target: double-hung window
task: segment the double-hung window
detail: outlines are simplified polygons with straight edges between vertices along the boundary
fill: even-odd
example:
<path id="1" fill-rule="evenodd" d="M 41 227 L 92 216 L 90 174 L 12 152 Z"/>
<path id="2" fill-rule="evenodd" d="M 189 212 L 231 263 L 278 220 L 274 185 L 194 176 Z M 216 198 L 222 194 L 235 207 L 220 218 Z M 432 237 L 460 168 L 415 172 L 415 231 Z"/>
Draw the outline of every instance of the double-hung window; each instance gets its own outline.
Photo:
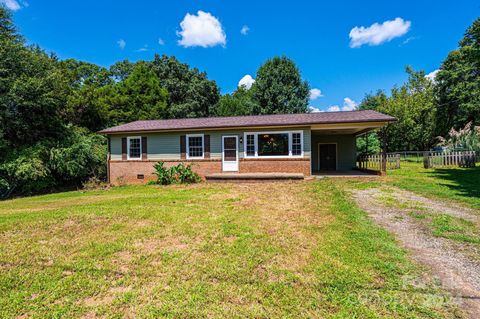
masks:
<path id="1" fill-rule="evenodd" d="M 142 152 L 141 137 L 129 137 L 127 138 L 128 160 L 141 160 L 142 154 Z"/>
<path id="2" fill-rule="evenodd" d="M 291 134 L 291 138 L 292 142 L 291 147 L 291 152 L 292 156 L 298 156 L 302 155 L 302 134 L 298 132 L 294 132 L 292 133 Z"/>
<path id="3" fill-rule="evenodd" d="M 247 134 L 245 138 L 246 143 L 245 148 L 246 149 L 245 152 L 247 157 L 254 157 L 256 154 L 255 148 L 256 150 L 255 135 L 253 134 Z"/>
<path id="4" fill-rule="evenodd" d="M 198 158 L 204 158 L 204 135 L 202 134 L 193 134 L 191 135 L 187 135 L 186 140 L 187 155 L 187 159 Z"/>
<path id="5" fill-rule="evenodd" d="M 285 132 L 265 132 L 245 133 L 245 158 L 258 157 L 298 157 L 303 156 L 303 131 L 287 131 Z"/>

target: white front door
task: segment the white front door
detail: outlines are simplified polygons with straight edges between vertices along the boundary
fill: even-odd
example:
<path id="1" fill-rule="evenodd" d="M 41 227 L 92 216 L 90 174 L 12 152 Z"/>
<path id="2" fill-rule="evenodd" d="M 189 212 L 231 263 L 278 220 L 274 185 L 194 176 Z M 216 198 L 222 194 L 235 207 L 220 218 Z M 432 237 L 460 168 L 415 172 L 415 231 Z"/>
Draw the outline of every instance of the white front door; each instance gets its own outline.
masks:
<path id="1" fill-rule="evenodd" d="M 237 171 L 239 170 L 238 155 L 238 136 L 222 136 L 222 170 L 228 172 Z"/>

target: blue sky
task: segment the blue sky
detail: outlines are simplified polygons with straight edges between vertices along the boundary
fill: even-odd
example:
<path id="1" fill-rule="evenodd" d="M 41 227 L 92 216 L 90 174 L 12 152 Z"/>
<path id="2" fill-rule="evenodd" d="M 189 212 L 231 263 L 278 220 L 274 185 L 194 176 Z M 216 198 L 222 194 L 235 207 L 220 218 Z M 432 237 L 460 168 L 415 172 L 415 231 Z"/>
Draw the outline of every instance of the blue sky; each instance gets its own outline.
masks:
<path id="1" fill-rule="evenodd" d="M 428 73 L 436 70 L 449 51 L 455 49 L 466 28 L 480 15 L 480 3 L 472 0 L 440 1 L 296 1 L 292 2 L 270 1 L 202 1 L 198 0 L 164 1 L 96 1 L 0 0 L 14 10 L 14 19 L 20 31 L 30 43 L 36 43 L 46 50 L 55 52 L 60 58 L 74 58 L 95 63 L 107 67 L 116 61 L 124 59 L 135 60 L 152 58 L 154 53 L 174 55 L 181 61 L 208 73 L 209 78 L 216 80 L 223 93 L 233 92 L 242 76 L 251 75 L 254 79 L 257 68 L 268 58 L 277 55 L 286 55 L 294 60 L 312 87 L 321 91 L 321 95 L 311 101 L 311 105 L 321 110 L 351 108 L 367 93 L 401 84 L 406 78 L 403 66 L 409 64 Z"/>

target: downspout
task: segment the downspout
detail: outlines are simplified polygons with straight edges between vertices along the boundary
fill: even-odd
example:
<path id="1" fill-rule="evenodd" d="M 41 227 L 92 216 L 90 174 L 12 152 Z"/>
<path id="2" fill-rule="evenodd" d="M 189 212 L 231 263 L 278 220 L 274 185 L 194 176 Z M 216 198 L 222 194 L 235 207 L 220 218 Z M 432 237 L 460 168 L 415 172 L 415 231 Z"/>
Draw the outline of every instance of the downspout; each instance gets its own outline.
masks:
<path id="1" fill-rule="evenodd" d="M 107 149 L 108 147 L 107 154 L 107 183 L 111 184 L 110 183 L 110 168 L 111 150 L 111 142 L 110 137 L 107 137 Z"/>

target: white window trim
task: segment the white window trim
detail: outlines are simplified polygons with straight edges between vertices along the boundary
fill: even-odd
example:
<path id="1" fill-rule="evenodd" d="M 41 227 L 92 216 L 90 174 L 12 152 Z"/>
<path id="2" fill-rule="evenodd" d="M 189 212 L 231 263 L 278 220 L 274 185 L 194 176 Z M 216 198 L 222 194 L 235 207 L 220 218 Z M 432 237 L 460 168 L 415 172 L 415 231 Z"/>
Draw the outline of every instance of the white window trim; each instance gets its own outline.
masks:
<path id="1" fill-rule="evenodd" d="M 300 158 L 304 157 L 304 136 L 302 130 L 297 130 L 295 131 L 270 131 L 248 132 L 244 132 L 243 144 L 244 148 L 244 158 Z M 263 134 L 288 134 L 288 141 L 289 153 L 288 155 L 270 156 L 258 156 L 258 135 Z M 297 133 L 301 134 L 300 135 L 301 147 L 301 155 L 292 155 L 292 134 Z M 247 135 L 254 135 L 255 156 L 247 155 Z"/>
<path id="2" fill-rule="evenodd" d="M 142 148 L 142 140 L 141 136 L 131 136 L 127 137 L 127 160 L 142 160 L 143 151 Z M 130 155 L 130 141 L 133 139 L 138 139 L 140 140 L 139 144 L 140 146 L 140 157 L 131 158 Z"/>
<path id="3" fill-rule="evenodd" d="M 186 159 L 204 159 L 205 154 L 204 135 L 205 134 L 187 134 L 186 137 Z M 202 156 L 189 156 L 189 138 L 191 137 L 201 137 L 202 139 Z"/>

